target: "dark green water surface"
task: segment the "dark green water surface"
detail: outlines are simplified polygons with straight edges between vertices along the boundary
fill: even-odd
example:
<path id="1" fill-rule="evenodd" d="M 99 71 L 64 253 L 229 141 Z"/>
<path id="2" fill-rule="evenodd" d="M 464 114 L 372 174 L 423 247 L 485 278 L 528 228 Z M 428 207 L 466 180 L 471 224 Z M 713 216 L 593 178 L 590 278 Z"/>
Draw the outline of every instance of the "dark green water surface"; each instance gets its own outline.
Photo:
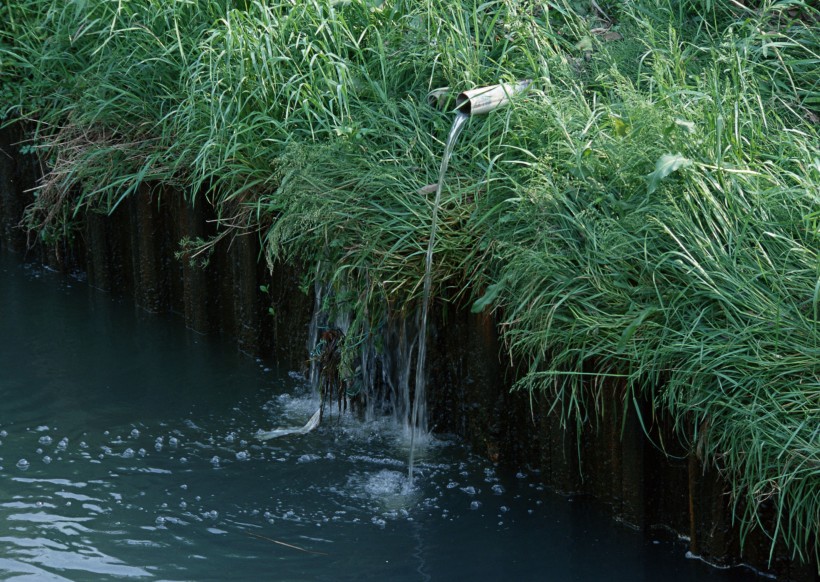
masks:
<path id="1" fill-rule="evenodd" d="M 436 438 L 419 455 L 414 489 L 407 491 L 407 442 L 389 421 L 364 424 L 348 418 L 321 426 L 314 433 L 258 443 L 253 436 L 258 429 L 304 424 L 318 403 L 298 376 L 240 354 L 231 345 L 187 331 L 178 318 L 146 315 L 89 288 L 84 282 L 23 265 L 0 252 L 0 579 L 7 580 L 349 580 L 425 580 L 680 581 L 753 579 L 749 573 L 714 570 L 685 556 L 684 546 L 650 539 L 614 523 L 595 505 L 550 494 L 528 470 L 507 477 L 454 439 Z"/>

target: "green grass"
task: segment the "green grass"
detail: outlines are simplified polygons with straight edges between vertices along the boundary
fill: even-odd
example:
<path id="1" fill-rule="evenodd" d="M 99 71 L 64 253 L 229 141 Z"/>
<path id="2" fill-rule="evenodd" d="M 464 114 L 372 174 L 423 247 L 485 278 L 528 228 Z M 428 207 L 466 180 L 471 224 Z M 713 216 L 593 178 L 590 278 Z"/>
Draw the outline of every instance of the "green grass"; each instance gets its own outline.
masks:
<path id="1" fill-rule="evenodd" d="M 110 211 L 143 182 L 173 184 L 191 201 L 215 206 L 224 235 L 256 230 L 264 244 L 265 260 L 311 262 L 336 290 L 333 309 L 352 312 L 351 345 L 377 332 L 387 318 L 409 314 L 419 300 L 432 212 L 432 191 L 452 115 L 427 105 L 427 93 L 442 86 L 457 90 L 514 79 L 533 79 L 532 87 L 509 107 L 470 122 L 456 147 L 442 200 L 433 268 L 436 300 L 496 311 L 510 357 L 524 369 L 515 388 L 546 393 L 566 422 L 589 424 L 611 412 L 601 405 L 609 376 L 627 380 L 626 401 L 650 400 L 656 414 L 673 418 L 682 443 L 727 478 L 743 533 L 759 527 L 799 556 L 820 566 L 816 541 L 820 519 L 820 255 L 820 12 L 800 1 L 527 2 L 289 1 L 32 0 L 0 6 L 0 90 L 5 118 L 30 120 L 36 129 L 33 143 L 51 170 L 28 213 L 29 225 L 49 241 L 90 210 Z M 775 504 L 776 523 L 760 523 L 757 509 L 764 500 Z"/>

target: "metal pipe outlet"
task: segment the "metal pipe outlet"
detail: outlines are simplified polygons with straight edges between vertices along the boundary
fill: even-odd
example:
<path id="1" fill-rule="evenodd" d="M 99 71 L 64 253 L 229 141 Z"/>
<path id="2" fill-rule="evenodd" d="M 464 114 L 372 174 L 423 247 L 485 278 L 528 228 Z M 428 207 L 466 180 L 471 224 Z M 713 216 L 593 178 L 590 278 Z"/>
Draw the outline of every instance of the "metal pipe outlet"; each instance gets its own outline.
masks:
<path id="1" fill-rule="evenodd" d="M 456 110 L 467 115 L 477 115 L 484 114 L 503 106 L 509 103 L 511 97 L 527 88 L 531 83 L 530 79 L 513 83 L 505 83 L 468 90 L 457 95 L 456 102 Z"/>

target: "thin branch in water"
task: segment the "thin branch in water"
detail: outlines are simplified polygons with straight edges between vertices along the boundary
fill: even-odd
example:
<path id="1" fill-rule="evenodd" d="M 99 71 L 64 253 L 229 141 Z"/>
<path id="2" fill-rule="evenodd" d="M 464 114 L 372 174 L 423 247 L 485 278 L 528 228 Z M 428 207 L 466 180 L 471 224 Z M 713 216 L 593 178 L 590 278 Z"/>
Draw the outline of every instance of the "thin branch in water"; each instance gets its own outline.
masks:
<path id="1" fill-rule="evenodd" d="M 280 545 L 293 549 L 307 553 L 319 555 L 324 555 L 326 556 L 330 554 L 305 549 L 300 547 L 276 540 L 262 535 L 251 532 L 245 532 L 247 535 L 268 541 Z"/>

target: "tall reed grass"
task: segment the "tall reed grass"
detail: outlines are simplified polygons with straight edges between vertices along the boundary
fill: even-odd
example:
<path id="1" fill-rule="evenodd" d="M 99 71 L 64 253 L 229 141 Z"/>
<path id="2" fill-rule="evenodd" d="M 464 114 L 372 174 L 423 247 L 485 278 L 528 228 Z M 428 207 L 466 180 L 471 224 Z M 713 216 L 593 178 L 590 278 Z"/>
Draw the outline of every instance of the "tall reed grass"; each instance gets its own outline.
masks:
<path id="1" fill-rule="evenodd" d="M 516 388 L 546 393 L 567 422 L 588 424 L 605 415 L 606 377 L 625 379 L 625 402 L 651 401 L 655 414 L 673 417 L 680 439 L 699 459 L 726 475 L 743 533 L 760 527 L 799 557 L 820 564 L 817 541 L 820 518 L 820 256 L 820 135 L 820 12 L 808 2 L 680 0 L 652 2 L 321 0 L 120 0 L 29 0 L 0 6 L 0 90 L 6 115 L 36 124 L 34 142 L 51 168 L 29 213 L 29 226 L 48 238 L 90 210 L 111 211 L 142 183 L 175 185 L 190 201 L 214 205 L 224 234 L 258 231 L 268 259 L 318 263 L 336 289 L 336 308 L 354 312 L 350 335 L 366 338 L 392 313 L 406 312 L 420 297 L 436 172 L 452 115 L 428 106 L 427 93 L 442 86 L 457 90 L 514 79 L 532 78 L 531 90 L 506 109 L 470 122 L 456 148 L 440 209 L 433 278 L 438 299 L 496 311 L 510 357 L 524 366 Z M 775 507 L 774 524 L 758 519 L 763 504 Z"/>

